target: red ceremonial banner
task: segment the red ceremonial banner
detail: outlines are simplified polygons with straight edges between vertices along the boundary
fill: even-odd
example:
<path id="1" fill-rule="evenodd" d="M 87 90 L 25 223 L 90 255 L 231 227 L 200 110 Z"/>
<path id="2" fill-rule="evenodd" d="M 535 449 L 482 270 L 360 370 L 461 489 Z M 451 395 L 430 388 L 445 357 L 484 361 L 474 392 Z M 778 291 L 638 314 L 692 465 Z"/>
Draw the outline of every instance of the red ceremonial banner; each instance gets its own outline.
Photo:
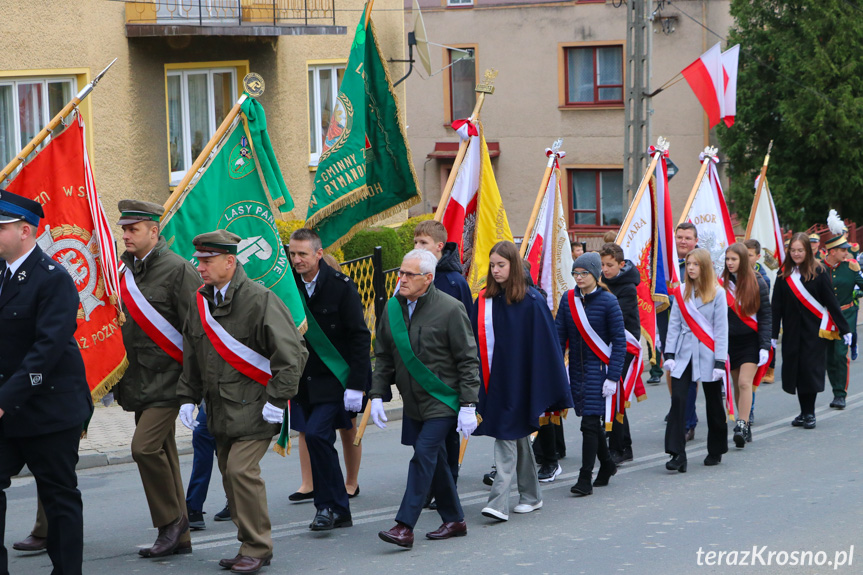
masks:
<path id="1" fill-rule="evenodd" d="M 93 220 L 90 197 L 96 197 L 89 174 L 89 162 L 84 147 L 84 127 L 74 118 L 68 127 L 30 161 L 7 187 L 9 191 L 38 201 L 43 207 L 46 217 L 40 221 L 36 242 L 44 252 L 64 267 L 73 279 L 79 292 L 78 326 L 75 336 L 84 360 L 88 383 L 93 399 L 99 401 L 123 375 L 128 363 L 121 333 L 116 295 L 109 295 L 101 265 L 102 248 Z M 115 250 L 113 243 L 107 242 L 106 250 Z M 114 254 L 109 254 L 108 261 L 115 261 Z M 96 206 L 96 213 L 101 213 L 101 206 Z"/>

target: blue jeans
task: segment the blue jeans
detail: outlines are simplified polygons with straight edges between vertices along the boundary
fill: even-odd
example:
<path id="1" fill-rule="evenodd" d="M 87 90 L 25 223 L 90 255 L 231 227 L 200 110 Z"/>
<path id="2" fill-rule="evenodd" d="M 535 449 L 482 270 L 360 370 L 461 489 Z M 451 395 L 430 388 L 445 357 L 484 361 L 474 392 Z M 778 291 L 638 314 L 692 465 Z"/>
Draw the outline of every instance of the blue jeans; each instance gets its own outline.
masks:
<path id="1" fill-rule="evenodd" d="M 202 511 L 207 495 L 213 467 L 214 457 L 216 450 L 216 442 L 213 436 L 208 431 L 206 412 L 202 403 L 196 419 L 199 424 L 193 431 L 193 465 L 186 496 L 187 509 L 195 511 Z"/>

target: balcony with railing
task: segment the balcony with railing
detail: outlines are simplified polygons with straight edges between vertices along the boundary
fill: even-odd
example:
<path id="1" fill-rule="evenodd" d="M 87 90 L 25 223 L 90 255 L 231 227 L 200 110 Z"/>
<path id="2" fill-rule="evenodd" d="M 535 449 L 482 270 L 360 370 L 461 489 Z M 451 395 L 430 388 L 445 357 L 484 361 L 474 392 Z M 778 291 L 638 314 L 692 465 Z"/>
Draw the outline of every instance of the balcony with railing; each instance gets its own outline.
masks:
<path id="1" fill-rule="evenodd" d="M 185 35 L 214 36 L 271 36 L 313 34 L 346 34 L 346 26 L 335 26 L 335 0 L 128 0 L 126 4 L 126 37 L 181 36 Z"/>

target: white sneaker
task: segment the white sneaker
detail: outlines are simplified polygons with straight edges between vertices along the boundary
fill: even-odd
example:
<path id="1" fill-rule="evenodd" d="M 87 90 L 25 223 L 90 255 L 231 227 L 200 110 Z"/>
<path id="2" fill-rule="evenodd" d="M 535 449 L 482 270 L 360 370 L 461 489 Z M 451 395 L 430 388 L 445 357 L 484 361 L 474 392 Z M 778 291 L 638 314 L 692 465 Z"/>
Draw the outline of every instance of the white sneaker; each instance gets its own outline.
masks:
<path id="1" fill-rule="evenodd" d="M 517 505 L 513 508 L 513 512 L 522 514 L 529 513 L 535 510 L 542 508 L 544 502 L 540 501 L 534 505 L 522 503 Z"/>
<path id="2" fill-rule="evenodd" d="M 497 510 L 490 507 L 486 507 L 482 509 L 481 513 L 483 516 L 496 519 L 500 521 L 508 521 L 509 515 L 501 512 Z"/>

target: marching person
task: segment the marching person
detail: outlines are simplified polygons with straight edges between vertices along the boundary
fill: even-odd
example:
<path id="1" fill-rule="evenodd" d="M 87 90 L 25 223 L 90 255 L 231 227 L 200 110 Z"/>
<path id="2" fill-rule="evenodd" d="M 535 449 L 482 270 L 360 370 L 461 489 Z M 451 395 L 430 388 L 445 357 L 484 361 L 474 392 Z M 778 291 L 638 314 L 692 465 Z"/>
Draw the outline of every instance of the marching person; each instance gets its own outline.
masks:
<path id="1" fill-rule="evenodd" d="M 405 255 L 398 273 L 400 282 L 398 293 L 388 301 L 378 324 L 374 346 L 376 358 L 370 395 L 372 420 L 379 428 L 385 428 L 386 417 L 382 400 L 393 384 L 397 385 L 403 401 L 402 444 L 414 446 L 414 454 L 410 462 L 406 489 L 396 517 L 396 526 L 378 533 L 381 540 L 406 548 L 413 548 L 414 529 L 428 494 L 433 491 L 443 524 L 436 530 L 425 534 L 428 539 L 438 540 L 467 535 L 467 528 L 453 477 L 447 459 L 446 438 L 452 426 L 457 422 L 459 432 L 466 438 L 477 429 L 476 402 L 480 383 L 477 350 L 467 313 L 460 302 L 440 292 L 433 284 L 437 259 L 427 250 L 415 249 Z"/>
<path id="2" fill-rule="evenodd" d="M 135 200 L 123 200 L 117 205 L 121 215 L 117 224 L 122 227 L 125 252 L 121 257 L 125 270 L 121 277 L 120 288 L 126 321 L 121 327 L 129 365 L 122 378 L 113 389 L 115 399 L 125 411 L 134 412 L 136 425 L 131 444 L 132 456 L 138 467 L 153 525 L 159 530 L 154 546 L 137 551 L 143 557 L 156 558 L 192 551 L 188 516 L 175 437 L 175 426 L 180 404 L 177 395 L 177 384 L 182 372 L 182 349 L 180 332 L 193 304 L 193 294 L 201 284 L 200 277 L 191 264 L 169 249 L 165 238 L 160 235 L 160 220 L 165 209 L 159 204 Z"/>
<path id="3" fill-rule="evenodd" d="M 831 210 L 828 219 L 828 226 L 833 235 L 825 244 L 827 253 L 822 262 L 831 272 L 833 292 L 840 306 L 842 314 L 852 333 L 852 343 L 855 332 L 858 314 L 858 305 L 854 289 L 863 289 L 863 277 L 860 272 L 860 267 L 856 260 L 847 258 L 851 245 L 847 240 L 844 224 L 835 210 Z M 830 340 L 827 345 L 827 373 L 833 392 L 833 399 L 829 406 L 836 409 L 845 409 L 849 378 L 850 358 L 848 353 L 850 345 L 841 340 Z"/>
<path id="4" fill-rule="evenodd" d="M 783 331 L 782 350 L 782 387 L 785 392 L 798 395 L 801 412 L 792 422 L 792 426 L 812 429 L 816 428 L 815 405 L 817 394 L 824 390 L 828 340 L 840 338 L 846 345 L 850 345 L 852 337 L 849 327 L 832 288 L 829 274 L 824 266 L 815 260 L 811 245 L 806 234 L 801 232 L 792 236 L 781 276 L 777 277 L 772 303 L 772 342 L 775 349 L 781 327 Z"/>
<path id="5" fill-rule="evenodd" d="M 749 261 L 753 268 L 761 277 L 767 286 L 769 294 L 771 287 L 771 280 L 765 269 L 764 265 L 760 263 L 762 247 L 760 243 L 757 239 L 751 238 L 743 242 L 746 247 L 749 254 Z M 774 372 L 776 356 L 774 355 L 761 383 L 774 383 Z M 754 417 L 755 395 L 753 390 L 752 405 L 749 418 L 750 424 L 754 424 Z"/>
<path id="6" fill-rule="evenodd" d="M 447 242 L 448 233 L 444 225 L 436 220 L 428 220 L 417 223 L 414 234 L 414 248 L 427 250 L 434 254 L 437 260 L 434 283 L 436 289 L 459 300 L 465 307 L 466 313 L 470 314 L 473 300 L 470 289 L 465 278 L 456 242 Z M 460 443 L 459 435 L 454 425 L 446 439 L 448 461 L 454 480 L 457 484 L 459 467 L 458 463 Z M 429 494 L 429 498 L 427 507 L 434 508 L 433 494 Z"/>
<path id="7" fill-rule="evenodd" d="M 816 233 L 812 233 L 808 236 L 812 252 L 813 252 L 815 260 L 822 261 L 826 255 L 826 252 L 822 246 L 821 248 L 821 238 L 820 234 Z"/>
<path id="8" fill-rule="evenodd" d="M 291 234 L 289 252 L 296 282 L 305 307 L 308 326 L 304 336 L 309 354 L 294 401 L 302 408 L 305 425 L 305 441 L 308 451 L 312 474 L 316 514 L 310 526 L 314 532 L 353 526 L 347 492 L 335 444 L 336 429 L 353 427 L 347 412 L 360 412 L 371 369 L 370 356 L 371 336 L 364 318 L 363 305 L 356 287 L 349 277 L 334 270 L 324 262 L 321 239 L 315 231 L 302 227 Z"/>
<path id="9" fill-rule="evenodd" d="M 63 266 L 46 255 L 36 243 L 37 230 L 44 213 L 40 203 L 0 189 L 0 350 L 0 573 L 8 573 L 8 553 L 4 544 L 7 506 L 6 490 L 26 464 L 33 476 L 47 517 L 47 549 L 56 575 L 82 574 L 83 534 L 83 510 L 81 494 L 77 486 L 76 466 L 82 426 L 92 413 L 93 405 L 85 374 L 85 367 L 75 336 L 80 300 L 74 282 Z"/>
<path id="10" fill-rule="evenodd" d="M 768 288 L 766 284 L 752 267 L 749 261 L 749 252 L 743 243 L 734 243 L 726 250 L 725 263 L 721 282 L 727 298 L 728 310 L 729 367 L 734 385 L 734 393 L 738 416 L 733 433 L 733 440 L 737 448 L 744 448 L 745 444 L 752 441 L 751 422 L 747 420 L 751 410 L 756 373 L 760 367 L 765 366 L 770 359 L 772 322 Z"/>
<path id="11" fill-rule="evenodd" d="M 256 573 L 272 559 L 273 547 L 265 486 L 260 474 L 260 463 L 273 437 L 279 433 L 288 400 L 294 396 L 308 355 L 303 341 L 285 304 L 271 291 L 248 278 L 236 255 L 240 237 L 224 229 L 194 237 L 195 254 L 204 285 L 198 289 L 183 328 L 183 373 L 178 383 L 177 394 L 181 402 L 180 421 L 190 429 L 195 428 L 194 407 L 205 398 L 208 428 L 217 442 L 217 458 L 232 518 L 238 529 L 239 553 L 233 558 L 221 560 L 218 565 L 235 573 Z"/>
<path id="12" fill-rule="evenodd" d="M 665 450 L 672 457 L 666 464 L 666 470 L 687 472 L 685 425 L 687 396 L 692 382 L 701 381 L 705 397 L 708 429 L 707 444 L 708 454 L 703 462 L 707 466 L 718 465 L 728 449 L 728 433 L 722 397 L 723 380 L 728 352 L 728 305 L 724 289 L 717 284 L 710 253 L 703 248 L 695 248 L 686 257 L 686 283 L 682 296 L 683 304 L 678 300 L 673 307 L 669 323 L 664 368 L 670 372 L 672 379 L 672 405 L 666 429 Z"/>
<path id="13" fill-rule="evenodd" d="M 637 287 L 640 283 L 640 272 L 631 261 L 625 260 L 622 248 L 614 243 L 605 243 L 600 252 L 602 267 L 602 280 L 612 294 L 616 297 L 623 316 L 624 327 L 627 333 L 627 339 L 639 342 L 641 329 L 638 302 Z M 633 460 L 632 441 L 627 413 L 624 413 L 622 422 L 615 419 L 609 437 L 609 447 L 613 461 L 617 464 Z M 637 357 L 633 353 L 627 352 L 622 374 L 627 374 L 631 364 Z"/>
<path id="14" fill-rule="evenodd" d="M 530 434 L 539 430 L 539 417 L 548 411 L 558 411 L 572 406 L 562 355 L 556 345 L 553 319 L 545 299 L 535 288 L 528 287 L 518 248 L 512 242 L 502 241 L 493 246 L 489 255 L 490 264 L 485 287 L 479 294 L 472 310 L 472 324 L 479 351 L 483 384 L 480 388 L 478 410 L 483 420 L 475 433 L 495 438 L 494 450 L 496 474 L 487 503 L 480 513 L 503 522 L 509 519 L 511 485 L 515 478 L 518 487 L 519 503 L 512 509 L 516 513 L 527 513 L 543 507 L 536 465 L 529 439 Z"/>
<path id="15" fill-rule="evenodd" d="M 569 349 L 569 380 L 576 414 L 582 416 L 581 429 L 583 437 L 582 464 L 577 482 L 569 491 L 578 496 L 592 495 L 593 486 L 607 486 L 610 479 L 617 471 L 606 441 L 606 429 L 602 422 L 607 416 L 606 404 L 617 390 L 622 373 L 626 354 L 626 339 L 623 315 L 617 300 L 600 282 L 602 263 L 599 253 L 589 252 L 579 257 L 572 265 L 577 287 L 561 297 L 556 322 L 560 350 Z M 598 457 L 600 465 L 595 481 L 591 484 L 593 468 Z"/>

